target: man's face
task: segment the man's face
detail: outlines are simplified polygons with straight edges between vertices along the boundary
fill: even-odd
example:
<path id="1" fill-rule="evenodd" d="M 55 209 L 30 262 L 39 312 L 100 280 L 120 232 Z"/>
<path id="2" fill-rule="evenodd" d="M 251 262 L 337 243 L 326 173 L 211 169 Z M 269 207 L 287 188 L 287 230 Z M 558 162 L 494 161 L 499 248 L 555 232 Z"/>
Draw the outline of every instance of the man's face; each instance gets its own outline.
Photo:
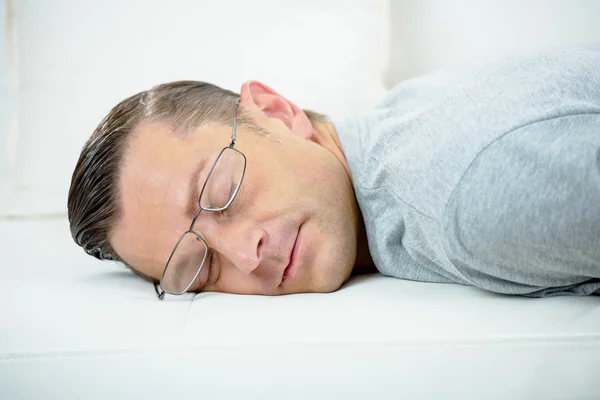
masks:
<path id="1" fill-rule="evenodd" d="M 342 164 L 329 150 L 291 129 L 277 118 L 265 117 L 260 124 L 270 135 L 262 135 L 238 125 L 236 148 L 247 157 L 246 173 L 236 198 L 225 212 L 201 212 L 194 228 L 206 241 L 213 254 L 210 265 L 206 264 L 190 290 L 269 295 L 303 292 L 326 292 L 338 289 L 349 276 L 355 261 L 358 213 L 350 180 Z M 222 148 L 230 144 L 231 128 L 214 124 L 203 125 L 185 138 L 178 137 L 164 124 L 145 124 L 132 139 L 122 168 L 120 185 L 124 217 L 111 232 L 110 240 L 117 253 L 134 268 L 158 280 L 174 246 L 182 233 L 187 230 L 198 207 L 197 198 L 192 199 L 189 192 L 195 187 L 199 192 L 215 159 Z M 284 273 L 289 266 L 293 248 L 293 265 Z M 196 174 L 199 165 L 205 166 Z"/>

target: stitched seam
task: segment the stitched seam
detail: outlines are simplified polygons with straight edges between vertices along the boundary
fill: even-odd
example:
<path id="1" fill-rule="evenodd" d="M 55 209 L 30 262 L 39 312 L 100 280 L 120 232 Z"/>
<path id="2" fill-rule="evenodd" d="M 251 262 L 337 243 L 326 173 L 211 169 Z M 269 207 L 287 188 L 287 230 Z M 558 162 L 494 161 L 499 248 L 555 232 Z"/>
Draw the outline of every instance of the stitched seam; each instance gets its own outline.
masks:
<path id="1" fill-rule="evenodd" d="M 502 134 L 482 148 L 472 160 L 463 172 L 459 180 L 446 200 L 443 208 L 442 221 L 443 221 L 447 212 L 448 205 L 468 172 L 477 159 L 492 145 L 507 135 L 525 127 L 534 124 L 572 116 L 591 115 L 600 115 L 600 112 L 594 111 L 588 112 L 580 112 L 557 115 L 528 122 L 518 126 Z"/>
<path id="2" fill-rule="evenodd" d="M 185 332 L 187 331 L 187 327 L 190 313 L 193 305 L 199 293 L 194 293 L 194 297 L 190 300 L 185 316 L 184 321 L 182 325 L 182 329 L 180 334 L 180 338 L 183 340 L 185 336 Z"/>
<path id="3" fill-rule="evenodd" d="M 153 354 L 166 352 L 173 353 L 183 353 L 195 349 L 199 350 L 208 348 L 219 349 L 245 348 L 254 350 L 264 348 L 272 349 L 317 348 L 327 347 L 332 348 L 383 348 L 396 347 L 410 349 L 418 348 L 422 349 L 489 348 L 534 348 L 585 347 L 600 348 L 600 336 L 595 334 L 583 335 L 552 339 L 542 336 L 532 336 L 517 338 L 511 337 L 467 340 L 469 339 L 419 341 L 415 340 L 379 342 L 375 343 L 366 341 L 338 342 L 296 342 L 269 344 L 265 343 L 249 344 L 242 344 L 228 343 L 208 346 L 192 344 L 164 347 L 127 349 L 78 350 L 56 351 L 50 351 L 43 353 L 6 353 L 0 356 L 0 362 L 8 362 L 18 360 L 38 359 L 124 356 L 140 354 Z"/>
<path id="4" fill-rule="evenodd" d="M 373 192 L 377 190 L 384 189 L 388 191 L 395 199 L 401 203 L 406 207 L 411 209 L 422 216 L 423 216 L 432 220 L 437 221 L 436 218 L 429 215 L 413 206 L 402 199 L 393 191 L 387 186 L 384 185 L 375 187 L 371 188 L 367 188 L 362 186 L 355 186 L 362 191 L 369 192 Z"/>

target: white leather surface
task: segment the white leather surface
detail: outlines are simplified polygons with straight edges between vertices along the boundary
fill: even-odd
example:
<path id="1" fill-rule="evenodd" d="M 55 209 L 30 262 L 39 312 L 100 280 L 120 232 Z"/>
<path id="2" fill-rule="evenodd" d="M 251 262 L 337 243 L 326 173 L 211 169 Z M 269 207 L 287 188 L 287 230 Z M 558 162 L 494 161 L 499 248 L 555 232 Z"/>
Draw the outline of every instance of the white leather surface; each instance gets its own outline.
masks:
<path id="1" fill-rule="evenodd" d="M 245 296 L 208 293 L 158 301 L 150 284 L 139 279 L 119 265 L 93 260 L 71 242 L 66 219 L 0 221 L 2 290 L 0 294 L 0 399 L 36 399 L 177 398 L 311 399 L 350 398 L 396 399 L 400 398 L 493 399 L 597 399 L 600 393 L 596 382 L 600 376 L 600 297 L 531 299 L 500 296 L 467 287 L 409 282 L 373 275 L 356 278 L 334 294 L 306 294 L 277 297 Z"/>

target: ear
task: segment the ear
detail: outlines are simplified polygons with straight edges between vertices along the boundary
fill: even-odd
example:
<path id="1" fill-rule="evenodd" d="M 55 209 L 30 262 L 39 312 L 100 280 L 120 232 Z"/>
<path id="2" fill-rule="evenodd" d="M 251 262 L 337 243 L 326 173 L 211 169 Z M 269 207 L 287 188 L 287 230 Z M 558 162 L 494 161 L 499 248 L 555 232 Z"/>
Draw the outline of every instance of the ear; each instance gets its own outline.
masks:
<path id="1" fill-rule="evenodd" d="M 306 139 L 312 139 L 314 134 L 313 126 L 304 112 L 292 102 L 288 100 L 266 85 L 257 81 L 247 81 L 242 86 L 240 91 L 241 105 L 246 110 L 254 112 L 267 117 L 276 119 L 282 122 L 294 133 Z"/>

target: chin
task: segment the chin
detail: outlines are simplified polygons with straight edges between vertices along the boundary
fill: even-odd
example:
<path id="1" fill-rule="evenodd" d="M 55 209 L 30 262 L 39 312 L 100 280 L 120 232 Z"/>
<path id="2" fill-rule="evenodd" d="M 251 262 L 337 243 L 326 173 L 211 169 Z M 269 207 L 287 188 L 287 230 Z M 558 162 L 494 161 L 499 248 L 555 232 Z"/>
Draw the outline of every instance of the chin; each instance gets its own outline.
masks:
<path id="1" fill-rule="evenodd" d="M 352 266 L 343 265 L 327 271 L 328 273 L 321 277 L 316 284 L 314 288 L 314 292 L 325 293 L 330 293 L 338 290 L 343 284 L 347 282 L 351 274 Z"/>
<path id="2" fill-rule="evenodd" d="M 338 278 L 323 282 L 318 286 L 319 287 L 314 288 L 313 292 L 318 293 L 329 293 L 334 292 L 341 288 L 341 287 L 347 280 L 347 278 L 342 280 Z"/>
<path id="3" fill-rule="evenodd" d="M 343 284 L 347 282 L 352 272 L 356 258 L 356 243 L 352 240 L 354 236 L 346 232 L 351 232 L 350 228 L 346 229 L 339 228 L 323 232 L 325 234 L 316 238 L 319 239 L 312 242 L 315 250 L 311 257 L 312 265 L 307 271 L 307 275 L 308 291 L 315 293 L 329 293 L 338 290 Z"/>

